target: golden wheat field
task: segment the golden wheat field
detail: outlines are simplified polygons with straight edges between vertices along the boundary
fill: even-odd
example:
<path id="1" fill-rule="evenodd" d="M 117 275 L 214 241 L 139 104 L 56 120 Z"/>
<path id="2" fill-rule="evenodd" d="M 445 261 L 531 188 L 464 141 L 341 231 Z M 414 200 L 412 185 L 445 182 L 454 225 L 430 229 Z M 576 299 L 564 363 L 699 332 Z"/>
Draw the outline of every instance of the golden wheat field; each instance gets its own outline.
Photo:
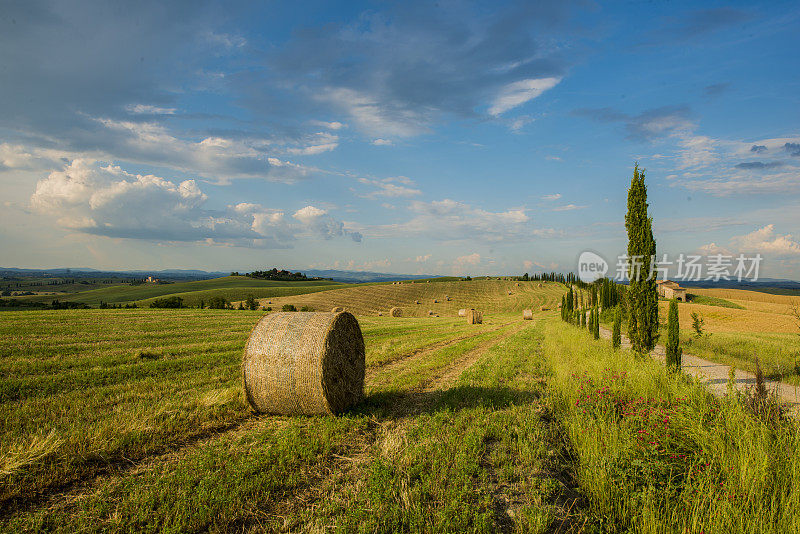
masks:
<path id="1" fill-rule="evenodd" d="M 745 290 L 727 289 L 697 289 L 691 288 L 688 293 L 726 300 L 744 309 L 688 302 L 679 304 L 679 318 L 682 329 L 689 329 L 692 322 L 691 313 L 698 313 L 705 320 L 705 329 L 711 333 L 736 332 L 769 333 L 800 333 L 797 319 L 793 314 L 793 306 L 800 308 L 800 297 L 785 296 Z M 663 300 L 660 304 L 660 314 L 665 322 L 669 303 Z"/>
<path id="2" fill-rule="evenodd" d="M 380 313 L 387 314 L 392 307 L 402 308 L 403 317 L 426 317 L 431 310 L 435 315 L 456 317 L 460 308 L 476 308 L 487 314 L 503 314 L 522 313 L 522 309 L 545 306 L 555 309 L 563 294 L 563 285 L 553 282 L 490 280 L 471 280 L 473 281 L 410 282 L 360 286 L 337 289 L 302 295 L 261 299 L 259 305 L 279 310 L 283 305 L 291 304 L 299 308 L 307 306 L 317 311 L 328 311 L 334 307 L 340 307 L 358 316 L 376 316 Z"/>

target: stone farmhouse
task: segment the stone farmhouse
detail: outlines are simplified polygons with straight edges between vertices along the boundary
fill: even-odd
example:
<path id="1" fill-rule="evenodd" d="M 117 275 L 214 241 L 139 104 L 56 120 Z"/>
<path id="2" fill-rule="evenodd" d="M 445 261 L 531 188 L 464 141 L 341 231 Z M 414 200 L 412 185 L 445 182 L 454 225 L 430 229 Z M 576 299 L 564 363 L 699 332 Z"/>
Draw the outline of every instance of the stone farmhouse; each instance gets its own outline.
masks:
<path id="1" fill-rule="evenodd" d="M 677 282 L 666 280 L 657 280 L 657 289 L 659 296 L 669 299 L 676 299 L 679 301 L 686 302 L 686 289 L 679 286 Z"/>

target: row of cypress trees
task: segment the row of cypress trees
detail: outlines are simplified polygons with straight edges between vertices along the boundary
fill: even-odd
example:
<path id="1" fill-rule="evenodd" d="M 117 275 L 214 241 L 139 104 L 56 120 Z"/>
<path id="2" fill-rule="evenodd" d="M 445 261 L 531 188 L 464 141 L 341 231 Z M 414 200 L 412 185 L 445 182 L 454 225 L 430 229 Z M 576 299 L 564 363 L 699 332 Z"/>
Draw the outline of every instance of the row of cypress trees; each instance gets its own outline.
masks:
<path id="1" fill-rule="evenodd" d="M 595 339 L 599 338 L 599 306 L 603 309 L 614 309 L 612 337 L 612 345 L 617 349 L 621 344 L 622 302 L 624 297 L 627 314 L 628 334 L 633 350 L 640 354 L 647 354 L 654 348 L 659 336 L 658 297 L 655 277 L 649 276 L 652 268 L 651 262 L 656 253 L 656 244 L 652 230 L 652 218 L 648 214 L 647 192 L 644 169 L 640 169 L 636 162 L 628 196 L 628 209 L 625 219 L 628 241 L 627 253 L 629 258 L 639 257 L 640 263 L 631 262 L 628 269 L 628 286 L 624 290 L 613 281 L 605 278 L 587 286 L 590 310 L 584 307 L 583 294 L 578 295 L 577 287 L 573 284 L 562 298 L 561 314 L 562 320 L 580 326 L 587 326 Z M 673 300 L 670 304 L 668 318 L 668 336 L 666 346 L 666 362 L 671 369 L 680 369 L 682 350 L 679 345 L 679 326 L 677 302 Z"/>

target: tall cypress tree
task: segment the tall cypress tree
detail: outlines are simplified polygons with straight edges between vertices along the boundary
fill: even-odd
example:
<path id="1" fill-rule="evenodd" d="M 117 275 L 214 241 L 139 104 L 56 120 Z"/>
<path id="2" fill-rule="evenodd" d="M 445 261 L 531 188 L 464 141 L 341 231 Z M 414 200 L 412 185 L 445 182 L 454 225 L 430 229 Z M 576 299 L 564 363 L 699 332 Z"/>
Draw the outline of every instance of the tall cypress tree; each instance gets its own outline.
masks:
<path id="1" fill-rule="evenodd" d="M 674 299 L 670 302 L 668 318 L 668 336 L 666 346 L 666 361 L 667 367 L 671 370 L 679 370 L 681 366 L 682 349 L 679 345 L 679 322 L 677 301 Z"/>
<path id="2" fill-rule="evenodd" d="M 598 340 L 600 336 L 599 329 L 600 323 L 599 314 L 599 310 L 597 306 L 594 309 L 594 318 L 592 326 L 592 332 L 594 340 Z"/>
<path id="3" fill-rule="evenodd" d="M 647 191 L 645 181 L 645 170 L 639 170 L 637 162 L 628 194 L 628 211 L 625 218 L 628 240 L 627 253 L 631 263 L 628 270 L 629 280 L 628 294 L 630 304 L 628 322 L 628 333 L 633 349 L 639 353 L 646 353 L 653 349 L 658 335 L 658 303 L 655 276 L 650 277 L 651 263 L 656 253 L 656 245 L 652 231 L 652 218 L 648 217 Z M 639 260 L 641 267 L 637 272 L 634 257 Z"/>

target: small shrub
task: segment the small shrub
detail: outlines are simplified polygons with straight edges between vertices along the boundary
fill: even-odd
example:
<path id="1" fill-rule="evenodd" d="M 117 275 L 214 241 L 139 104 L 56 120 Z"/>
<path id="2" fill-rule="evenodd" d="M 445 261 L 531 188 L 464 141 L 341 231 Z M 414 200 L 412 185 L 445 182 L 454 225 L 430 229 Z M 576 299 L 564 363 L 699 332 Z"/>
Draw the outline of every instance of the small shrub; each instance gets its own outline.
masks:
<path id="1" fill-rule="evenodd" d="M 215 296 L 210 299 L 208 303 L 208 308 L 213 309 L 225 309 L 229 307 L 229 302 L 223 297 L 219 296 Z"/>
<path id="2" fill-rule="evenodd" d="M 301 312 L 313 312 L 314 310 L 314 308 L 309 306 L 302 306 L 300 309 Z"/>
<path id="3" fill-rule="evenodd" d="M 696 337 L 700 338 L 703 336 L 704 318 L 696 312 L 692 312 L 691 316 L 692 320 L 692 328 L 694 329 Z"/>
<path id="4" fill-rule="evenodd" d="M 167 297 L 168 298 L 157 299 L 150 303 L 150 308 L 183 308 L 183 299 L 177 296 Z"/>
<path id="5" fill-rule="evenodd" d="M 290 304 L 284 304 L 281 308 L 283 312 L 295 312 L 298 310 L 297 309 L 294 305 Z"/>

